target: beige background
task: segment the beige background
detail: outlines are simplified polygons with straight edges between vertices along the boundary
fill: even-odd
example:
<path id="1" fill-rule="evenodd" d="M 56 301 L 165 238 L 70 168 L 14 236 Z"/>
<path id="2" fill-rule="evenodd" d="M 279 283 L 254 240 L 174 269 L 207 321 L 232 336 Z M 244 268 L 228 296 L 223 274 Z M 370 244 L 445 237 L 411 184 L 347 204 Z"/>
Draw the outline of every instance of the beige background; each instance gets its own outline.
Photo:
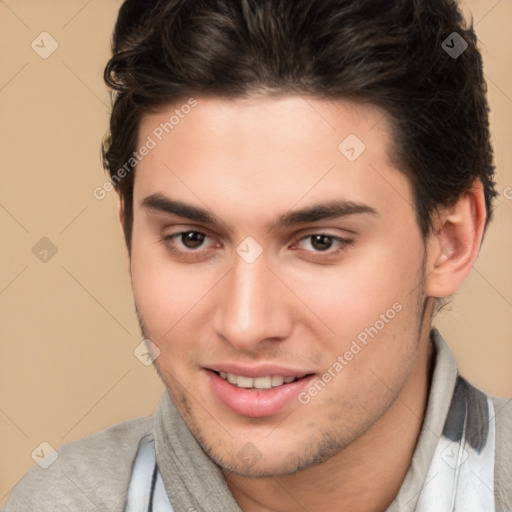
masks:
<path id="1" fill-rule="evenodd" d="M 35 463 L 30 454 L 45 440 L 55 448 L 123 420 L 152 414 L 164 389 L 152 367 L 145 367 L 132 353 L 141 340 L 133 309 L 126 257 L 116 217 L 114 192 L 101 202 L 93 197 L 92 190 L 106 181 L 99 159 L 99 145 L 107 124 L 109 97 L 102 81 L 102 71 L 109 53 L 110 36 L 120 0 L 0 0 L 0 143 L 1 155 L 0 226 L 2 234 L 0 277 L 1 336 L 0 397 L 0 503 L 4 502 L 12 486 Z M 488 80 L 492 128 L 500 192 L 509 191 L 498 200 L 495 221 L 489 231 L 476 268 L 449 308 L 436 321 L 456 354 L 462 373 L 487 392 L 512 396 L 512 83 L 511 76 L 512 64 L 512 3 L 508 0 L 472 0 L 464 8 L 474 16 Z M 44 60 L 30 46 L 34 39 L 44 51 L 39 34 L 45 30 L 59 43 L 56 51 Z M 42 237 L 48 237 L 59 251 L 44 264 L 32 252 L 32 248 Z M 50 39 L 45 39 L 46 52 L 50 47 Z"/>

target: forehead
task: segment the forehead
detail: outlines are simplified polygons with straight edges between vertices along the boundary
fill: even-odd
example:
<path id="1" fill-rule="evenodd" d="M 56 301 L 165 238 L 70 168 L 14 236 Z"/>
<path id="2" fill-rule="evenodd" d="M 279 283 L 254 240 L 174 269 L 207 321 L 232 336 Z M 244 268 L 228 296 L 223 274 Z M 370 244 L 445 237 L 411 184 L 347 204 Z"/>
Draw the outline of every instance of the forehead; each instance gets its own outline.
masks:
<path id="1" fill-rule="evenodd" d="M 325 154 L 326 149 L 332 156 L 338 156 L 340 143 L 348 135 L 357 135 L 371 153 L 385 153 L 389 142 L 389 133 L 387 119 L 384 111 L 372 105 L 365 105 L 345 100 L 331 100 L 302 96 L 254 96 L 249 98 L 227 99 L 215 97 L 184 98 L 151 114 L 145 115 L 142 120 L 139 132 L 139 143 L 149 134 L 155 139 L 159 146 L 170 146 L 185 143 L 196 150 L 213 151 L 218 157 L 223 153 L 225 157 L 259 153 L 259 162 L 264 155 L 259 150 L 263 147 L 270 149 L 281 149 L 282 155 L 293 159 L 295 154 L 299 158 L 306 154 L 311 158 Z M 285 150 L 294 149 L 292 153 Z"/>
<path id="2" fill-rule="evenodd" d="M 265 212 L 276 212 L 276 205 L 280 205 L 280 211 L 299 203 L 303 206 L 313 202 L 343 199 L 347 201 L 364 202 L 384 208 L 397 201 L 406 202 L 410 195 L 407 179 L 390 164 L 391 139 L 386 114 L 376 107 L 349 102 L 298 96 L 282 96 L 239 99 L 205 98 L 185 99 L 144 117 L 139 130 L 139 148 L 145 144 L 152 147 L 137 167 L 134 195 L 135 202 L 140 202 L 150 194 L 163 193 L 197 205 L 227 208 L 227 202 L 234 206 L 233 214 L 262 217 Z"/>

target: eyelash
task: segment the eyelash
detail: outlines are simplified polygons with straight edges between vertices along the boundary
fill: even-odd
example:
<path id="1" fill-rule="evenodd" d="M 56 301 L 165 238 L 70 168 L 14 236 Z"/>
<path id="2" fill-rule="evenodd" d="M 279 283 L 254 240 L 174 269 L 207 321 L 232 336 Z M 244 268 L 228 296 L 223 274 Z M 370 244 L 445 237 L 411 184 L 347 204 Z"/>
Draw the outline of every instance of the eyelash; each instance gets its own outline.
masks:
<path id="1" fill-rule="evenodd" d="M 353 240 L 321 232 L 315 232 L 301 237 L 291 245 L 295 245 L 304 240 L 311 239 L 316 236 L 324 236 L 329 238 L 338 244 L 338 249 L 334 250 L 328 249 L 325 251 L 306 251 L 316 255 L 312 258 L 320 258 L 324 259 L 338 255 L 342 252 L 349 246 L 353 244 Z M 188 257 L 192 256 L 201 257 L 203 252 L 201 248 L 195 249 L 177 249 L 174 243 L 174 239 L 178 239 L 183 235 L 191 233 L 200 234 L 205 236 L 205 240 L 212 237 L 203 232 L 194 230 L 189 230 L 162 237 L 161 241 L 170 253 Z"/>

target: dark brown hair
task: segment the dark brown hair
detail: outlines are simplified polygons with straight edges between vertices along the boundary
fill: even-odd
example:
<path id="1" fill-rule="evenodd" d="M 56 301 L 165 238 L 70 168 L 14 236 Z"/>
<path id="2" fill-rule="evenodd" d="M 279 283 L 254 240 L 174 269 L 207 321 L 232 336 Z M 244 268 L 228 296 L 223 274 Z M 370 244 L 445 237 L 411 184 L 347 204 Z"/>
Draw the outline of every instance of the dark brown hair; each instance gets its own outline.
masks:
<path id="1" fill-rule="evenodd" d="M 347 99 L 370 103 L 384 109 L 388 114 L 394 141 L 390 154 L 397 167 L 411 179 L 418 221 L 424 237 L 430 233 L 436 208 L 450 205 L 478 179 L 483 183 L 489 219 L 495 191 L 493 158 L 489 135 L 486 87 L 476 36 L 471 26 L 467 26 L 455 2 L 448 0 L 126 0 L 120 10 L 113 38 L 113 55 L 105 68 L 105 81 L 115 91 L 109 131 L 103 142 L 104 163 L 124 204 L 126 241 L 130 248 L 133 217 L 133 194 L 134 172 L 123 173 L 122 181 L 116 173 L 127 164 L 136 148 L 139 124 L 145 114 L 181 98 L 205 95 L 235 98 L 257 93 L 305 94 L 327 99 Z M 455 46 L 453 32 L 466 49 L 459 55 L 450 54 L 442 41 L 448 41 L 448 49 Z"/>

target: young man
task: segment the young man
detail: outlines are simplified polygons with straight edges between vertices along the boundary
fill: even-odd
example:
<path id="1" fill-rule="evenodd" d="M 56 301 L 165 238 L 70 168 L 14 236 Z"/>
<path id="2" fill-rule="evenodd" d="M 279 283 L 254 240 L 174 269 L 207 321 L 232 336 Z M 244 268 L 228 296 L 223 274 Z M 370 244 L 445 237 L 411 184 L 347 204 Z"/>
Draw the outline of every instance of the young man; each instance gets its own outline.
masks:
<path id="1" fill-rule="evenodd" d="M 455 4 L 447 0 L 202 0 L 125 1 L 114 34 L 113 56 L 106 69 L 107 83 L 116 91 L 109 135 L 104 144 L 106 166 L 120 195 L 120 217 L 128 248 L 135 301 L 142 332 L 167 391 L 155 416 L 129 421 L 61 448 L 58 459 L 47 469 L 34 468 L 12 492 L 6 511 L 29 510 L 316 512 L 330 511 L 503 512 L 512 510 L 512 405 L 505 400 L 486 396 L 459 377 L 453 355 L 430 321 L 439 301 L 457 291 L 475 262 L 495 195 L 483 72 L 474 32 L 466 27 Z"/>

